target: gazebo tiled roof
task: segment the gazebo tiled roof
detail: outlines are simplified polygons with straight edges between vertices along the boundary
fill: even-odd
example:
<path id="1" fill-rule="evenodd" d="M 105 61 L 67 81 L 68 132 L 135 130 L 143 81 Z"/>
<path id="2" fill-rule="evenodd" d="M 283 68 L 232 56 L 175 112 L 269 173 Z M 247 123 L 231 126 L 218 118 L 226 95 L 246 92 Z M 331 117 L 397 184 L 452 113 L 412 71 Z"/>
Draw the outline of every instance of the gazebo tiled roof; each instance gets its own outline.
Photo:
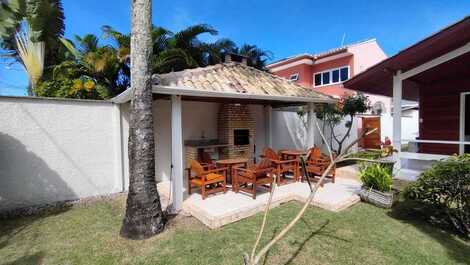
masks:
<path id="1" fill-rule="evenodd" d="M 163 74 L 153 75 L 153 90 L 154 94 L 173 94 L 191 97 L 202 97 L 246 99 L 264 101 L 277 101 L 306 103 L 310 102 L 325 103 L 330 103 L 335 102 L 335 99 L 329 96 L 301 86 L 292 81 L 274 75 L 245 65 L 240 63 L 231 62 L 204 67 Z"/>

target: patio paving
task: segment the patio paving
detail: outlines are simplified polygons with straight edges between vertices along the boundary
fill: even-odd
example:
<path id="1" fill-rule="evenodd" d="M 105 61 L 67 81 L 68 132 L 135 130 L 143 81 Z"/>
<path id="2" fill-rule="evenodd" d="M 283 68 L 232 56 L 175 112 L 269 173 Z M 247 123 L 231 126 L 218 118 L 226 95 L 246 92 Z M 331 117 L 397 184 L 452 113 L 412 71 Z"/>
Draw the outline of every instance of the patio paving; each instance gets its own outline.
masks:
<path id="1" fill-rule="evenodd" d="M 192 215 L 210 228 L 214 229 L 250 216 L 262 211 L 265 209 L 269 196 L 268 191 L 259 190 L 255 200 L 249 195 L 242 193 L 236 193 L 230 190 L 223 194 L 211 195 L 203 201 L 200 194 L 196 192 L 185 198 L 183 205 L 183 211 L 188 214 Z M 315 206 L 328 210 L 336 212 L 343 210 L 351 206 L 360 201 L 358 194 L 362 183 L 349 178 L 337 178 L 335 184 L 331 183 L 326 183 L 323 187 L 319 189 L 312 203 Z M 307 183 L 296 182 L 277 187 L 273 196 L 272 207 L 276 207 L 283 203 L 294 200 L 305 202 L 310 194 L 310 190 Z M 163 196 L 168 196 L 168 183 L 160 183 L 159 189 Z"/>

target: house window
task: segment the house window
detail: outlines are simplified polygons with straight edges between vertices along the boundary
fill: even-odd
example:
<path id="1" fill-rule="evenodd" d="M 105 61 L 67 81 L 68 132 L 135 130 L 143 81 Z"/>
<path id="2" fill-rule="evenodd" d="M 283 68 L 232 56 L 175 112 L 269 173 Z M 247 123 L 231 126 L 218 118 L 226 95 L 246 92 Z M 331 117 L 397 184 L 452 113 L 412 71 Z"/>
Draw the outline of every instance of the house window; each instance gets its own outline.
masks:
<path id="1" fill-rule="evenodd" d="M 340 70 L 338 69 L 334 70 L 332 72 L 332 82 L 335 83 L 339 82 L 339 74 Z"/>
<path id="2" fill-rule="evenodd" d="M 326 72 L 322 73 L 322 84 L 325 85 L 330 83 L 330 72 Z"/>
<path id="3" fill-rule="evenodd" d="M 323 84 L 322 83 L 321 73 L 317 73 L 319 74 L 315 74 L 314 78 L 315 80 L 315 86 L 319 86 Z"/>
<path id="4" fill-rule="evenodd" d="M 340 83 L 345 81 L 349 79 L 349 66 L 343 66 L 345 67 L 341 67 L 327 70 L 322 72 L 316 73 L 314 75 L 314 87 L 327 85 Z"/>
<path id="5" fill-rule="evenodd" d="M 340 69 L 341 75 L 340 73 L 341 79 L 341 81 L 345 81 L 349 79 L 349 67 L 344 67 Z"/>
<path id="6" fill-rule="evenodd" d="M 290 74 L 289 80 L 293 81 L 297 81 L 299 78 L 299 73 L 295 73 L 291 75 Z"/>

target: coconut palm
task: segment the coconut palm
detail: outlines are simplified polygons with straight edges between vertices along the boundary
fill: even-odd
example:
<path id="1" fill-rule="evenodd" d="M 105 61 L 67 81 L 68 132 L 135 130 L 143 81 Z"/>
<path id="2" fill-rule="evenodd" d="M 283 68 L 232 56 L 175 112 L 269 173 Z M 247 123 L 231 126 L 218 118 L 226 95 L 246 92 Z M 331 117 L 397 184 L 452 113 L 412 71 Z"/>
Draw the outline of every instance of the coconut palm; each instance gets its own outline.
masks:
<path id="1" fill-rule="evenodd" d="M 113 47 L 109 45 L 101 46 L 96 36 L 88 34 L 82 37 L 75 36 L 76 41 L 74 42 L 62 38 L 61 40 L 72 57 L 53 67 L 54 71 L 53 80 L 57 77 L 63 78 L 74 79 L 81 78 L 82 75 L 92 79 L 107 90 L 106 94 L 101 92 L 101 96 L 112 97 L 122 92 L 129 87 L 129 63 L 120 59 L 118 51 Z M 81 71 L 77 71 L 71 68 L 81 69 Z"/>
<path id="2" fill-rule="evenodd" d="M 263 50 L 259 48 L 255 45 L 243 44 L 238 50 L 237 48 L 237 53 L 244 56 L 248 57 L 248 65 L 249 65 L 258 69 L 262 70 L 266 70 L 266 65 L 268 60 L 272 59 L 272 53 L 269 51 Z"/>
<path id="3" fill-rule="evenodd" d="M 217 40 L 215 43 L 206 44 L 206 48 L 207 54 L 206 63 L 207 65 L 211 65 L 223 62 L 225 55 L 229 53 L 236 53 L 237 47 L 235 43 L 231 40 L 227 38 Z"/>
<path id="4" fill-rule="evenodd" d="M 217 35 L 217 31 L 207 24 L 198 24 L 187 28 L 175 33 L 161 27 L 152 26 L 152 43 L 153 53 L 151 61 L 153 73 L 163 73 L 173 71 L 178 71 L 189 68 L 194 68 L 200 66 L 205 66 L 209 64 L 213 61 L 216 63 L 220 62 L 220 56 L 215 56 L 216 52 L 215 48 L 225 46 L 229 43 L 229 39 L 224 39 L 215 46 L 202 42 L 198 37 L 203 34 Z M 121 33 L 115 30 L 110 26 L 103 26 L 102 29 L 104 38 L 112 38 L 119 52 L 121 58 L 128 57 L 129 51 L 130 35 Z M 217 60 L 211 59 L 217 57 Z"/>
<path id="5" fill-rule="evenodd" d="M 76 41 L 78 45 L 78 49 L 80 53 L 85 54 L 91 52 L 95 52 L 99 47 L 99 40 L 97 36 L 93 34 L 87 34 L 82 37 L 78 35 L 74 36 Z"/>
<path id="6" fill-rule="evenodd" d="M 147 238 L 163 231 L 166 219 L 162 209 L 159 195 L 157 189 L 155 175 L 155 149 L 153 119 L 151 77 L 150 61 L 152 52 L 151 15 L 151 0 L 132 0 L 132 20 L 131 51 L 130 55 L 132 63 L 131 68 L 131 85 L 133 96 L 131 103 L 129 130 L 129 189 L 125 216 L 120 233 L 123 237 L 135 239 Z"/>

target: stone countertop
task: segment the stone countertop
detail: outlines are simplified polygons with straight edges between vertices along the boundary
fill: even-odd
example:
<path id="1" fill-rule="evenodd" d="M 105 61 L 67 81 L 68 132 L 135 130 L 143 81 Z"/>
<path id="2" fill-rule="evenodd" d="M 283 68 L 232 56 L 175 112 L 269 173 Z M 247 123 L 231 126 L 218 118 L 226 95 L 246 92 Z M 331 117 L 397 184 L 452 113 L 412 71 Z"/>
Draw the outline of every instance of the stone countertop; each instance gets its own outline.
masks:
<path id="1" fill-rule="evenodd" d="M 230 145 L 226 143 L 221 143 L 216 139 L 212 139 L 214 140 L 186 140 L 184 144 L 186 146 L 192 147 L 195 148 L 206 148 L 225 147 Z"/>

